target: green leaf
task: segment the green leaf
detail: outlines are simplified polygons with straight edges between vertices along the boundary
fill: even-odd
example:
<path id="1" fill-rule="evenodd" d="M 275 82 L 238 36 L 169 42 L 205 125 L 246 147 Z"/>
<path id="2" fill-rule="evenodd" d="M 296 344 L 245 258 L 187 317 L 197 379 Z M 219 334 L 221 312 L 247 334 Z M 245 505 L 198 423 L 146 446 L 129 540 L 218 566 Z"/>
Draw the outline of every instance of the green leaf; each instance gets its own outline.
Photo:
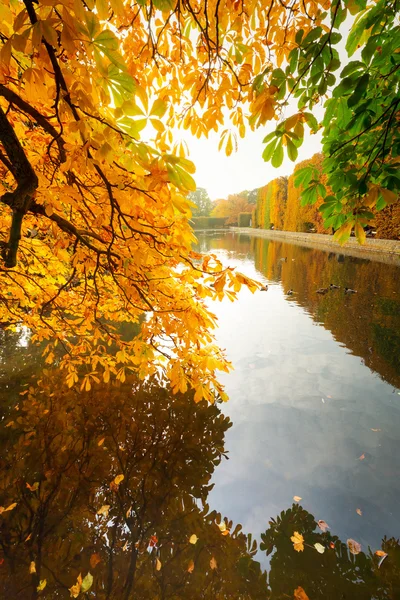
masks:
<path id="1" fill-rule="evenodd" d="M 304 47 L 314 42 L 320 37 L 322 32 L 322 28 L 318 26 L 310 31 L 306 36 L 302 42 L 302 47 Z M 317 52 L 319 48 L 315 47 L 315 51 Z"/>
<path id="2" fill-rule="evenodd" d="M 357 104 L 364 94 L 368 86 L 369 80 L 369 73 L 364 73 L 359 80 L 353 93 L 350 97 L 347 102 L 349 109 Z"/>
<path id="3" fill-rule="evenodd" d="M 275 136 L 276 138 L 276 131 L 274 131 L 269 134 L 263 139 L 262 143 L 266 143 L 273 139 Z"/>
<path id="4" fill-rule="evenodd" d="M 352 61 L 346 65 L 340 74 L 342 78 L 348 77 L 350 75 L 356 71 L 358 71 L 361 69 L 365 70 L 366 66 L 364 62 L 358 61 Z"/>
<path id="5" fill-rule="evenodd" d="M 264 150 L 262 156 L 264 160 L 264 161 L 269 162 L 274 154 L 277 143 L 277 140 L 273 140 Z"/>
<path id="6" fill-rule="evenodd" d="M 297 159 L 298 155 L 298 151 L 296 147 L 292 141 L 291 140 L 287 140 L 287 152 L 289 159 L 293 162 Z"/>
<path id="7" fill-rule="evenodd" d="M 164 12 L 171 10 L 174 8 L 175 0 L 153 0 L 153 3 L 156 8 Z"/>
<path id="8" fill-rule="evenodd" d="M 81 593 L 84 593 L 88 591 L 91 587 L 93 583 L 93 577 L 89 571 L 86 576 L 84 578 L 82 582 L 81 589 Z"/>
<path id="9" fill-rule="evenodd" d="M 305 30 L 301 29 L 297 31 L 295 37 L 295 43 L 299 45 L 301 44 L 302 38 Z"/>
<path id="10" fill-rule="evenodd" d="M 342 38 L 342 36 L 340 33 L 336 32 L 332 32 L 330 36 L 330 43 L 334 45 L 340 42 Z"/>
<path id="11" fill-rule="evenodd" d="M 307 186 L 310 182 L 312 178 L 314 170 L 312 166 L 307 166 L 296 170 L 294 174 L 294 179 L 295 185 L 296 187 L 303 186 L 303 187 Z"/>
<path id="12" fill-rule="evenodd" d="M 308 124 L 310 128 L 313 132 L 317 132 L 318 130 L 318 122 L 317 120 L 312 113 L 310 113 L 306 112 L 308 113 L 303 113 L 306 123 Z"/>
<path id="13" fill-rule="evenodd" d="M 284 156 L 283 148 L 282 143 L 279 143 L 275 151 L 272 156 L 271 163 L 273 167 L 278 168 L 282 164 Z"/>

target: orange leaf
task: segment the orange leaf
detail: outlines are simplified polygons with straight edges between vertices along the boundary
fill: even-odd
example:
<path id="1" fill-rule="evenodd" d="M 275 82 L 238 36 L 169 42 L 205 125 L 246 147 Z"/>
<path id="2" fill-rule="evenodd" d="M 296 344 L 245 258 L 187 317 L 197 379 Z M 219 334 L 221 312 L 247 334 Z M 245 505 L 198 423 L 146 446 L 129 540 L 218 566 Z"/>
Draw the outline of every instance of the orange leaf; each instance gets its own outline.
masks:
<path id="1" fill-rule="evenodd" d="M 294 589 L 294 600 L 309 600 L 309 598 L 304 590 L 300 585 L 295 591 Z"/>
<path id="2" fill-rule="evenodd" d="M 101 561 L 101 559 L 100 554 L 96 553 L 95 553 L 91 555 L 90 560 L 90 566 L 94 569 Z"/>

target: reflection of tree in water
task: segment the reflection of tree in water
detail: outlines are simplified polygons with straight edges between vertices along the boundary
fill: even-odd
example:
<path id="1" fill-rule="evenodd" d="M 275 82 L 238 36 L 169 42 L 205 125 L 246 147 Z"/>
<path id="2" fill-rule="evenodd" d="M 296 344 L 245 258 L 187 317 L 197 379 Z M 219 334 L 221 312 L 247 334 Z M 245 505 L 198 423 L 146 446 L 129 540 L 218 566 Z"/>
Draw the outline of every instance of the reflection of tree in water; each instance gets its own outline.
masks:
<path id="1" fill-rule="evenodd" d="M 293 597 L 293 590 L 301 586 L 312 600 L 349 600 L 396 599 L 400 598 L 400 547 L 397 539 L 383 540 L 382 549 L 389 555 L 378 569 L 380 558 L 370 551 L 367 555 L 362 552 L 356 555 L 350 553 L 347 545 L 327 531 L 320 531 L 314 516 L 296 504 L 269 522 L 269 528 L 262 536 L 261 549 L 272 555 L 270 563 L 269 582 L 272 600 L 279 600 Z M 305 542 L 304 551 L 295 552 L 291 538 L 296 531 L 302 534 Z M 321 555 L 314 547 L 317 542 L 326 549 Z"/>
<path id="2" fill-rule="evenodd" d="M 351 556 L 339 540 L 328 533 L 314 533 L 316 523 L 313 517 L 297 505 L 272 522 L 264 536 L 262 549 L 273 551 L 268 588 L 267 577 L 254 558 L 257 545 L 226 520 L 229 536 L 219 528 L 220 516 L 210 510 L 206 503 L 212 473 L 224 454 L 224 434 L 231 424 L 216 406 L 196 405 L 188 394 L 174 396 L 154 382 L 139 385 L 133 380 L 117 386 L 106 386 L 85 394 L 60 388 L 57 379 L 47 377 L 40 392 L 27 392 L 11 417 L 12 425 L 0 429 L 2 448 L 0 463 L 0 505 L 7 507 L 16 501 L 17 507 L 0 515 L 0 598 L 70 598 L 69 588 L 90 571 L 95 579 L 87 597 L 102 599 L 276 599 L 293 598 L 293 590 L 301 585 L 311 598 L 394 599 L 399 597 L 395 583 L 399 573 L 395 568 L 399 547 L 395 541 L 385 542 L 383 547 L 389 556 L 378 571 L 376 557 L 363 555 Z M 290 538 L 294 531 L 300 531 L 311 546 L 318 541 L 327 548 L 323 556 L 307 546 L 302 554 L 295 552 Z M 35 587 L 45 578 L 48 585 L 39 594 Z M 198 539 L 195 544 L 189 542 L 194 533 Z M 123 479 L 115 484 L 115 478 L 122 475 Z M 29 573 L 32 562 L 36 572 Z M 332 540 L 336 549 L 328 548 Z"/>
<path id="3" fill-rule="evenodd" d="M 46 578 L 47 584 L 40 596 L 51 598 L 69 598 L 69 587 L 89 571 L 94 575 L 93 592 L 96 598 L 267 598 L 266 580 L 248 547 L 247 538 L 237 530 L 230 535 L 223 535 L 216 523 L 217 515 L 206 506 L 210 478 L 223 453 L 224 433 L 231 424 L 215 406 L 197 405 L 186 395 L 171 396 L 168 390 L 152 382 L 140 387 L 131 382 L 118 387 L 106 387 L 85 394 L 57 388 L 56 380 L 48 380 L 43 393 L 25 395 L 11 427 L 2 428 L 3 448 L 1 463 L 0 503 L 4 506 L 17 501 L 17 507 L 1 516 L 1 554 L 5 560 L 0 569 L 0 596 L 6 598 L 35 598 L 38 582 Z M 108 516 L 96 514 L 101 507 L 110 506 Z M 89 562 L 94 554 L 102 561 L 93 568 Z M 112 482 L 121 473 L 125 477 L 118 486 Z M 196 544 L 188 543 L 192 533 L 199 537 Z M 35 561 L 36 573 L 29 574 L 29 565 Z M 211 559 L 216 560 L 216 568 L 211 568 Z M 162 564 L 157 571 L 157 558 Z"/>

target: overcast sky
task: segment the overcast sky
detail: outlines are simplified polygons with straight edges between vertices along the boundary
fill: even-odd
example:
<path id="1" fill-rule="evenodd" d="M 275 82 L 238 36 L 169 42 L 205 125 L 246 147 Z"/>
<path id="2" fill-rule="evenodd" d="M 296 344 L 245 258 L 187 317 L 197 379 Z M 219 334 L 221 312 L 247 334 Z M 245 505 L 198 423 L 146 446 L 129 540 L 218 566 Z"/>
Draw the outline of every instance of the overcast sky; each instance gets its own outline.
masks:
<path id="1" fill-rule="evenodd" d="M 273 121 L 253 132 L 248 128 L 244 139 L 238 138 L 238 151 L 227 157 L 223 151 L 218 152 L 219 134 L 211 133 L 208 139 L 198 139 L 185 132 L 185 136 L 190 152 L 189 158 L 195 163 L 197 170 L 195 176 L 198 187 L 202 187 L 207 190 L 211 199 L 225 198 L 230 194 L 252 189 L 266 185 L 270 181 L 278 176 L 291 174 L 295 164 L 286 157 L 280 168 L 276 169 L 262 159 L 262 153 L 265 146 L 261 143 L 265 136 L 277 126 L 277 122 Z M 321 149 L 321 134 L 308 135 L 299 151 L 298 162 L 309 158 Z"/>

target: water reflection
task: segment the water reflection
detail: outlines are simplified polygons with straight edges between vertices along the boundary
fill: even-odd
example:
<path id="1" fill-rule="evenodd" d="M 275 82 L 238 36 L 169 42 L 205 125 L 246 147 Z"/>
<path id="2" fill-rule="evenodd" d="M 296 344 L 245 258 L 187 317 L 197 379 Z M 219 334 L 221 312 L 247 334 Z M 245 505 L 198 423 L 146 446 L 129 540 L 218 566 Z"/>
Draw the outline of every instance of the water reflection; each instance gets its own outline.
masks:
<path id="1" fill-rule="evenodd" d="M 209 508 L 210 477 L 224 456 L 224 435 L 232 424 L 216 406 L 194 403 L 190 394 L 172 396 L 169 390 L 154 381 L 139 385 L 134 378 L 123 384 L 99 387 L 86 394 L 64 389 L 56 376 L 44 373 L 40 389 L 29 388 L 0 428 L 1 448 L 0 504 L 4 507 L 16 506 L 0 515 L 0 589 L 2 598 L 69 598 L 70 594 L 79 596 L 81 582 L 90 571 L 94 581 L 87 596 L 99 599 L 261 599 L 281 600 L 294 597 L 294 590 L 302 587 L 310 598 L 394 599 L 399 597 L 399 546 L 397 540 L 384 540 L 382 547 L 388 556 L 379 570 L 377 557 L 371 553 L 350 555 L 344 544 L 328 532 L 318 532 L 314 517 L 297 504 L 268 523 L 265 515 L 261 549 L 272 555 L 269 575 L 261 568 L 256 556 L 257 544 L 236 525 Z M 296 552 L 290 539 L 295 530 L 303 534 L 307 545 L 303 552 Z M 326 551 L 321 555 L 312 547 L 318 541 Z"/>
<path id="2" fill-rule="evenodd" d="M 284 291 L 293 290 L 294 294 L 288 299 L 306 309 L 311 316 L 328 330 L 355 355 L 361 357 L 367 366 L 396 387 L 400 387 L 400 270 L 398 265 L 381 263 L 350 256 L 345 256 L 337 252 L 328 252 L 241 234 L 209 234 L 199 238 L 202 251 L 224 249 L 237 258 L 249 257 L 257 270 L 271 282 L 280 282 Z M 331 283 L 340 286 L 341 290 L 333 290 L 325 295 L 319 295 L 314 292 L 319 288 L 328 287 Z M 346 296 L 343 291 L 346 286 L 357 290 L 357 294 Z"/>

